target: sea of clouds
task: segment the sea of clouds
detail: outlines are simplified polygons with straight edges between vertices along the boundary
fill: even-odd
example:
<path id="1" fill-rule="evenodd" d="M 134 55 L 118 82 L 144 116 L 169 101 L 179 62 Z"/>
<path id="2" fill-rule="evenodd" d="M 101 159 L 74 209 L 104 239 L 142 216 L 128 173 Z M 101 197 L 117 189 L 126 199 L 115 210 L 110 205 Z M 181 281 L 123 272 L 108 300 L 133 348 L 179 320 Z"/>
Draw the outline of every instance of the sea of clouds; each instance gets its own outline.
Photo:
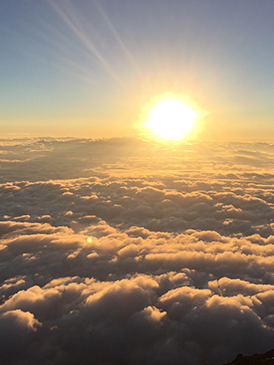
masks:
<path id="1" fill-rule="evenodd" d="M 270 350 L 274 345 L 274 145 L 265 143 L 234 143 L 226 144 L 193 142 L 161 143 L 136 139 L 81 140 L 65 139 L 26 139 L 0 140 L 0 251 L 0 364 L 33 365 L 64 364 L 195 365 L 220 365 L 233 359 L 238 353 L 249 354 Z"/>

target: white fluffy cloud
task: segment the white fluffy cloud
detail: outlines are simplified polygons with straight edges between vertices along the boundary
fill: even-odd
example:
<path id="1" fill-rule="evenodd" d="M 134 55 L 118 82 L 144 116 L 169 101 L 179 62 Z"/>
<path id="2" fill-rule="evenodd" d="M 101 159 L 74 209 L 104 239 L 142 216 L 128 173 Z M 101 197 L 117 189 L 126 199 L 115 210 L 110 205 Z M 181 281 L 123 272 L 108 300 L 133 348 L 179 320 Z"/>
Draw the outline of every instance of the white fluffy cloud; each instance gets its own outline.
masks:
<path id="1" fill-rule="evenodd" d="M 273 347 L 274 333 L 274 251 L 273 176 L 269 168 L 273 153 L 272 145 L 204 145 L 201 153 L 199 144 L 185 144 L 169 155 L 165 148 L 134 140 L 78 141 L 31 140 L 27 141 L 2 141 L 1 152 L 6 159 L 12 159 L 2 174 L 0 217 L 0 280 L 0 345 L 5 363 L 74 364 L 197 364 L 205 363 L 216 365 L 230 361 L 239 353 L 263 352 Z M 15 164 L 22 166 L 16 171 L 11 168 Z M 156 160 L 154 170 L 149 171 Z"/>

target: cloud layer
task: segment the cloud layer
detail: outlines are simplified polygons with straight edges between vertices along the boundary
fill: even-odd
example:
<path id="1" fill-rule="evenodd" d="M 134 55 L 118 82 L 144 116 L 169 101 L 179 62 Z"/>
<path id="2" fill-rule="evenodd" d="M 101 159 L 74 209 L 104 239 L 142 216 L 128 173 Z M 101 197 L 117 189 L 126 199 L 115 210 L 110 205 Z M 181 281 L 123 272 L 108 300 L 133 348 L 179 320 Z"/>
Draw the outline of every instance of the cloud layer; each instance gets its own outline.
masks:
<path id="1" fill-rule="evenodd" d="M 21 152 L 21 162 L 10 161 L 2 175 L 0 216 L 1 260 L 0 346 L 3 363 L 20 364 L 183 364 L 190 365 L 209 364 L 216 365 L 230 361 L 240 352 L 246 354 L 266 351 L 273 347 L 274 333 L 274 274 L 273 176 L 270 167 L 273 146 L 269 145 L 222 146 L 214 145 L 203 146 L 187 144 L 168 154 L 166 147 L 148 146 L 147 142 L 110 140 L 102 141 L 6 141 L 2 143 L 2 153 L 10 156 Z M 90 168 L 87 159 L 74 170 L 81 158 L 96 150 L 96 143 L 100 161 Z M 149 169 L 158 149 L 157 168 Z M 12 170 L 12 164 L 20 164 L 20 170 Z M 68 152 L 68 144 L 71 152 L 75 150 L 75 160 Z M 48 153 L 61 158 L 50 160 Z M 17 177 L 11 180 L 12 171 Z M 39 167 L 36 177 L 35 165 Z"/>

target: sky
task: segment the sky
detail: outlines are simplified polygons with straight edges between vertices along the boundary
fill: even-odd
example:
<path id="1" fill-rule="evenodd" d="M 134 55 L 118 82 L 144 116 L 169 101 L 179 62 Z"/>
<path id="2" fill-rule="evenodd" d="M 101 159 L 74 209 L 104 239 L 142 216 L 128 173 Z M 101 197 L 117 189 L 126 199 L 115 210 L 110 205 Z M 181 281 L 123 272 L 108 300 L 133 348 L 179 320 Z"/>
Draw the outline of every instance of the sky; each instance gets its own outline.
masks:
<path id="1" fill-rule="evenodd" d="M 193 102 L 204 113 L 200 120 L 200 128 L 194 137 L 200 140 L 268 141 L 273 139 L 273 91 L 274 73 L 271 61 L 274 57 L 273 36 L 273 19 L 274 5 L 273 1 L 243 0 L 197 0 L 191 1 L 179 0 L 137 0 L 93 1 L 47 0 L 38 2 L 33 0 L 8 0 L 0 3 L 0 35 L 1 47 L 0 66 L 1 84 L 0 89 L 1 135 L 6 137 L 33 136 L 106 138 L 113 137 L 143 135 L 142 122 L 143 111 L 153 98 L 168 93 L 182 95 Z"/>

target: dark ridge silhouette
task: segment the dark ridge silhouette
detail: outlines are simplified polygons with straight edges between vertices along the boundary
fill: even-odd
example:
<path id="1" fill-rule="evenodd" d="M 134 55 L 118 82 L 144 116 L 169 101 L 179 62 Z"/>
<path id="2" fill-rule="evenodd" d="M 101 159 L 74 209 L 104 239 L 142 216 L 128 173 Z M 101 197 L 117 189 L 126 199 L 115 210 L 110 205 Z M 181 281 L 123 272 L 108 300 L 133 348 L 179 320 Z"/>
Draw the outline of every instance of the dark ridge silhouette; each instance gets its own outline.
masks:
<path id="1" fill-rule="evenodd" d="M 274 349 L 262 354 L 255 354 L 251 356 L 243 356 L 242 354 L 238 354 L 237 356 L 232 362 L 224 364 L 222 365 L 274 365 Z"/>

